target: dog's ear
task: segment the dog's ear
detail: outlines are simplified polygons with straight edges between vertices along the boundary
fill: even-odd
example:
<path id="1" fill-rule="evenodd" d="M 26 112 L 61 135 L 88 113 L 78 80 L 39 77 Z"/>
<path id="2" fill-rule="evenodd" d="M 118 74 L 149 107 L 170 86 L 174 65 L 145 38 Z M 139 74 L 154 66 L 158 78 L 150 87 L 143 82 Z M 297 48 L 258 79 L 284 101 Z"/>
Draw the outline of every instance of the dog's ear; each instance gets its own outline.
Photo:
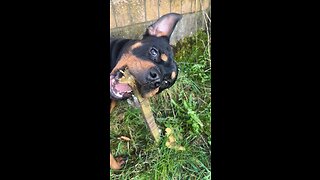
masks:
<path id="1" fill-rule="evenodd" d="M 170 40 L 170 37 L 177 23 L 182 17 L 182 15 L 175 13 L 170 13 L 161 17 L 154 23 L 148 27 L 145 35 L 150 35 L 158 37 L 165 36 L 169 38 Z"/>

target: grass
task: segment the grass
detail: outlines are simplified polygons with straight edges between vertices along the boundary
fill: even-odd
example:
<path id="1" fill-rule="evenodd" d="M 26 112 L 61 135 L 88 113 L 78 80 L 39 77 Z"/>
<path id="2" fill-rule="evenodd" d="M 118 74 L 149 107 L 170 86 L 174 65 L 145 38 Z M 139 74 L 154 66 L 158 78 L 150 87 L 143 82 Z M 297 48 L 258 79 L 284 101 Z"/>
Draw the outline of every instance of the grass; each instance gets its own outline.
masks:
<path id="1" fill-rule="evenodd" d="M 178 81 L 171 88 L 164 91 L 157 96 L 151 98 L 151 105 L 157 123 L 163 134 L 166 128 L 171 128 L 174 132 L 178 144 L 184 146 L 186 151 L 178 151 L 173 149 L 169 149 L 165 144 L 167 137 L 163 135 L 159 145 L 155 144 L 149 131 L 144 123 L 140 110 L 131 106 L 126 102 L 120 102 L 115 110 L 111 113 L 111 132 L 110 136 L 111 140 L 110 144 L 113 155 L 121 155 L 125 154 L 129 156 L 129 160 L 125 167 L 119 171 L 110 170 L 111 179 L 211 179 L 211 62 L 210 53 L 211 43 L 205 31 L 200 30 L 196 34 L 181 41 L 174 47 L 175 55 L 175 59 L 178 63 L 179 69 Z M 132 139 L 129 142 L 118 140 L 119 136 L 126 136 Z"/>

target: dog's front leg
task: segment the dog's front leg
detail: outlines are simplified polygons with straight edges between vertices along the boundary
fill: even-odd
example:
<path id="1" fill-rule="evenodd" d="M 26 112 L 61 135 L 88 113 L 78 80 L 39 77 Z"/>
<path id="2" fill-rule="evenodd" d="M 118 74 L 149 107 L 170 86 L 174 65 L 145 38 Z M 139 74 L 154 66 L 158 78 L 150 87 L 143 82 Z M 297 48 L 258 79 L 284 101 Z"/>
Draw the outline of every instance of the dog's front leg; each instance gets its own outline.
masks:
<path id="1" fill-rule="evenodd" d="M 121 164 L 116 161 L 116 160 L 110 152 L 110 165 L 111 169 L 117 170 L 121 169 Z"/>

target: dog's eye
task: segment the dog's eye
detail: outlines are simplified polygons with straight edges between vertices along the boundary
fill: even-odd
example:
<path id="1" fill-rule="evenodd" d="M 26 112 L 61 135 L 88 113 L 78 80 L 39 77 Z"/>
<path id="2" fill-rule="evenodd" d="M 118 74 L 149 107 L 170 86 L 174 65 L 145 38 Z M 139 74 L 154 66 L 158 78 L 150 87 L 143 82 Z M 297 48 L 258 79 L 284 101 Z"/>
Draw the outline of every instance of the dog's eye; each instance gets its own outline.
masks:
<path id="1" fill-rule="evenodd" d="M 169 82 L 166 80 L 165 79 L 164 84 L 165 86 L 169 86 Z"/>
<path id="2" fill-rule="evenodd" d="M 150 51 L 151 56 L 156 57 L 158 56 L 158 50 L 154 48 L 151 48 Z"/>

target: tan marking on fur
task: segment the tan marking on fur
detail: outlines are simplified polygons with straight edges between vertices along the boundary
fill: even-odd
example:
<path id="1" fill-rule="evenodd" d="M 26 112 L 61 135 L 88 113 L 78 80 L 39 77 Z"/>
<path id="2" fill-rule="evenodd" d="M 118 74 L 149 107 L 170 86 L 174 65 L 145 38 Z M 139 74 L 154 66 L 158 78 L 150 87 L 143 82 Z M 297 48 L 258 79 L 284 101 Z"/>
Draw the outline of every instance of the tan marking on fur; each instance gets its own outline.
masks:
<path id="1" fill-rule="evenodd" d="M 141 47 L 143 44 L 140 42 L 138 42 L 136 43 L 131 46 L 131 50 L 133 50 L 133 49 Z"/>
<path id="2" fill-rule="evenodd" d="M 112 99 L 110 109 L 110 114 L 116 105 L 116 102 L 117 101 L 113 100 Z"/>
<path id="3" fill-rule="evenodd" d="M 148 98 L 153 96 L 159 91 L 159 87 L 151 91 L 144 95 L 144 98 Z"/>
<path id="4" fill-rule="evenodd" d="M 121 165 L 117 162 L 111 153 L 110 154 L 110 165 L 111 169 L 117 170 L 121 169 Z"/>
<path id="5" fill-rule="evenodd" d="M 148 61 L 141 60 L 137 57 L 130 53 L 126 54 L 124 54 L 119 61 L 116 66 L 112 71 L 111 74 L 115 73 L 117 71 L 121 68 L 125 66 L 126 66 L 133 75 L 137 74 L 141 72 L 143 72 L 150 69 L 151 68 L 155 66 L 154 64 Z"/>
<path id="6" fill-rule="evenodd" d="M 161 54 L 161 59 L 166 62 L 168 60 L 168 56 L 165 54 Z"/>
<path id="7" fill-rule="evenodd" d="M 171 79 L 174 79 L 176 76 L 176 72 L 173 71 L 171 75 Z"/>

